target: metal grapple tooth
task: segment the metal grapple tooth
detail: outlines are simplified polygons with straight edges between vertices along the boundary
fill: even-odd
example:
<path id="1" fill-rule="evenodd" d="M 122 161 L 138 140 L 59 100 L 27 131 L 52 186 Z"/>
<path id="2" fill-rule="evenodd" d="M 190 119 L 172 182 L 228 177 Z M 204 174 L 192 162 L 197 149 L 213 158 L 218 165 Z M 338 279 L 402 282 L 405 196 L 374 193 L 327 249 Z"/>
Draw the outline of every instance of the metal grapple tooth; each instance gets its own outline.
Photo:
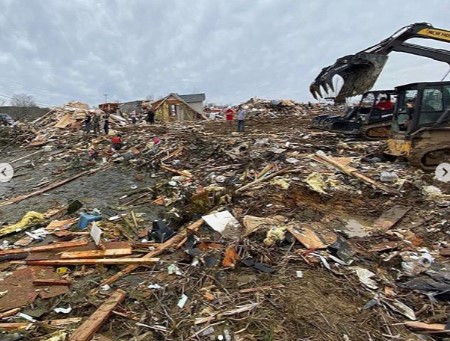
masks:
<path id="1" fill-rule="evenodd" d="M 321 96 L 319 87 L 318 86 L 316 83 L 312 83 L 310 86 L 310 92 L 315 99 L 317 100 L 319 99 L 318 96 Z"/>

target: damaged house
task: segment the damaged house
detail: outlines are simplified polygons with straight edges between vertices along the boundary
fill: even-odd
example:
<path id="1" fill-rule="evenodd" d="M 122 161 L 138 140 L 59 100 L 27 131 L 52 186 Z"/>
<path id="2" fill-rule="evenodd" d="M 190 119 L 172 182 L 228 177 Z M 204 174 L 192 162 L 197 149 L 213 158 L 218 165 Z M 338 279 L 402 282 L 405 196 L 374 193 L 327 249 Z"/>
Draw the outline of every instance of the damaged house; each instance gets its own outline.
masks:
<path id="1" fill-rule="evenodd" d="M 176 93 L 170 93 L 169 95 L 159 100 L 152 103 L 153 110 L 155 111 L 155 117 L 157 122 L 184 121 L 189 121 L 202 120 L 206 119 L 204 112 L 205 93 L 197 94 L 180 95 Z"/>

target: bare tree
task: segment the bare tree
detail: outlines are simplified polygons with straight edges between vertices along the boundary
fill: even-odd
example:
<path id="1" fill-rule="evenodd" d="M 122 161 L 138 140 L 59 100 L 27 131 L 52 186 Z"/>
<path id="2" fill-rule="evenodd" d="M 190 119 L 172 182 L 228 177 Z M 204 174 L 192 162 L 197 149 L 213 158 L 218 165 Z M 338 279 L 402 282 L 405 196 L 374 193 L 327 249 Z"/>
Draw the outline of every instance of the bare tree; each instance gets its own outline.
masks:
<path id="1" fill-rule="evenodd" d="M 150 102 L 154 100 L 154 95 L 152 94 L 150 94 L 146 96 L 145 100 L 150 101 Z"/>
<path id="2" fill-rule="evenodd" d="M 4 106 L 6 103 L 6 99 L 0 98 L 0 106 Z"/>
<path id="3" fill-rule="evenodd" d="M 33 96 L 25 94 L 14 94 L 10 100 L 11 106 L 20 107 L 35 107 L 36 105 L 35 101 Z"/>

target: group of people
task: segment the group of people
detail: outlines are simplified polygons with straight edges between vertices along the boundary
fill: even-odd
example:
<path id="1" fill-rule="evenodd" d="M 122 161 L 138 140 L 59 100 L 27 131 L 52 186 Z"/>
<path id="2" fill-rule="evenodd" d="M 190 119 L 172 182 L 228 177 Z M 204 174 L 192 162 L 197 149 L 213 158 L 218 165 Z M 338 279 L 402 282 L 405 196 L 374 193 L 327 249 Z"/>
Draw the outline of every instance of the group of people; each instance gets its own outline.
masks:
<path id="1" fill-rule="evenodd" d="M 150 124 L 154 124 L 155 122 L 155 113 L 153 109 L 151 108 L 143 108 L 143 114 L 145 118 L 146 119 L 144 120 Z M 136 110 L 133 110 L 130 114 L 131 123 L 134 125 L 138 122 L 138 114 Z"/>
<path id="2" fill-rule="evenodd" d="M 244 121 L 245 123 L 246 113 L 246 109 L 248 109 L 248 107 L 244 105 L 241 105 L 237 107 L 237 112 L 231 107 L 229 107 L 224 110 L 226 122 L 227 122 L 227 131 L 231 133 L 233 121 L 236 117 L 237 123 L 237 131 L 240 132 L 244 132 L 245 128 Z"/>
<path id="3" fill-rule="evenodd" d="M 103 129 L 105 135 L 109 135 L 110 119 L 110 113 L 99 110 L 89 110 L 87 113 L 83 122 L 83 129 L 87 135 L 88 134 L 91 133 L 92 130 L 94 134 L 101 134 L 101 130 Z M 155 113 L 152 108 L 144 108 L 143 112 L 145 119 L 149 124 L 155 124 Z M 132 124 L 135 125 L 138 121 L 138 114 L 136 110 L 133 110 L 130 114 L 130 119 Z M 122 116 L 119 110 L 119 116 Z"/>
<path id="4" fill-rule="evenodd" d="M 84 121 L 84 130 L 87 135 L 93 130 L 94 134 L 101 134 L 101 120 L 103 120 L 103 130 L 105 135 L 108 135 L 109 131 L 110 119 L 110 114 L 102 111 L 90 110 L 86 115 Z"/>

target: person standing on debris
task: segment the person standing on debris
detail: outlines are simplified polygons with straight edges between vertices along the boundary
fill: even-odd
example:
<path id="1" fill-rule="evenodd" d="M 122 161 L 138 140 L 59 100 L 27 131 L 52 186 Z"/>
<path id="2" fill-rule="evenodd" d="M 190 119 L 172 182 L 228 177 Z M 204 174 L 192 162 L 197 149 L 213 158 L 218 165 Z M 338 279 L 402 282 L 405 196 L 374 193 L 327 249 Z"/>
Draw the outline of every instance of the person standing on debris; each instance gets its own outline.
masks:
<path id="1" fill-rule="evenodd" d="M 245 119 L 247 106 L 243 106 L 239 108 L 237 115 L 237 131 L 240 132 L 244 132 L 244 121 Z"/>
<path id="2" fill-rule="evenodd" d="M 106 135 L 108 135 L 109 131 L 109 113 L 105 113 L 103 117 L 104 121 L 104 126 L 103 126 L 105 134 Z"/>
<path id="3" fill-rule="evenodd" d="M 136 112 L 134 109 L 130 114 L 130 117 L 133 125 L 135 125 L 137 121 L 137 117 Z"/>
<path id="4" fill-rule="evenodd" d="M 225 116 L 227 124 L 227 132 L 231 132 L 232 128 L 232 122 L 234 118 L 235 112 L 232 107 L 228 107 L 225 111 Z"/>
<path id="5" fill-rule="evenodd" d="M 84 121 L 84 126 L 86 134 L 89 134 L 91 130 L 91 120 L 92 122 L 91 111 L 87 112 Z"/>
<path id="6" fill-rule="evenodd" d="M 95 135 L 100 134 L 100 115 L 94 111 L 93 114 L 92 123 L 93 121 L 93 129 Z"/>

